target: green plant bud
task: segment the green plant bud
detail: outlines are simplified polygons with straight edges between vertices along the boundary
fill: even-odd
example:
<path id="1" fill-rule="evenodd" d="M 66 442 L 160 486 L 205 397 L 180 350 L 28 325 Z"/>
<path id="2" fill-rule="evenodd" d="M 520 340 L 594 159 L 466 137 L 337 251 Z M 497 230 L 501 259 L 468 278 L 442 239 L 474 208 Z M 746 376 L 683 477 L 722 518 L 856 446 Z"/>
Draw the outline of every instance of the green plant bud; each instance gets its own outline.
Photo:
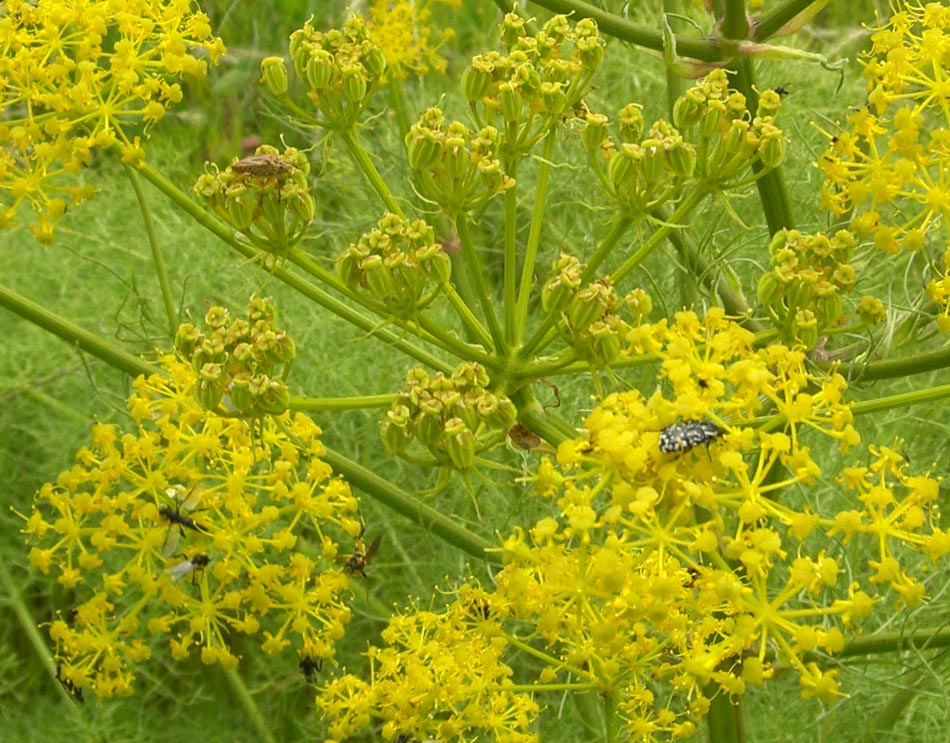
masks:
<path id="1" fill-rule="evenodd" d="M 190 358 L 201 337 L 201 332 L 194 324 L 185 322 L 179 325 L 176 334 L 174 345 L 175 350 L 183 357 Z"/>
<path id="2" fill-rule="evenodd" d="M 792 325 L 793 334 L 796 339 L 804 345 L 807 350 L 811 350 L 817 345 L 819 328 L 817 320 L 813 312 L 809 309 L 801 309 L 796 312 Z"/>
<path id="3" fill-rule="evenodd" d="M 525 36 L 525 20 L 515 13 L 507 13 L 500 26 L 501 40 L 510 53 L 519 40 Z"/>
<path id="4" fill-rule="evenodd" d="M 289 48 L 289 54 L 299 77 L 304 77 L 304 72 L 309 55 L 307 49 L 305 48 L 308 44 L 308 34 L 312 29 L 308 22 L 304 27 L 295 31 L 290 35 Z"/>
<path id="5" fill-rule="evenodd" d="M 280 57 L 275 56 L 271 56 L 263 59 L 261 63 L 262 77 L 261 82 L 264 82 L 271 93 L 276 96 L 281 96 L 287 93 L 288 87 L 288 74 L 284 60 Z"/>
<path id="6" fill-rule="evenodd" d="M 572 330 L 576 334 L 582 333 L 593 323 L 601 319 L 607 310 L 602 293 L 595 288 L 599 284 L 592 284 L 580 291 L 574 299 L 566 313 Z"/>
<path id="7" fill-rule="evenodd" d="M 289 365 L 294 359 L 296 355 L 296 348 L 293 339 L 286 333 L 281 333 L 277 341 L 270 349 L 269 354 L 274 364 Z"/>
<path id="8" fill-rule="evenodd" d="M 619 356 L 621 345 L 621 340 L 607 322 L 596 322 L 589 327 L 589 350 L 593 361 L 600 366 L 606 366 L 614 362 Z"/>
<path id="9" fill-rule="evenodd" d="M 642 147 L 642 151 L 644 155 L 642 163 L 644 177 L 648 184 L 654 185 L 661 183 L 664 179 L 666 168 L 666 154 L 661 142 L 654 139 L 648 139 L 643 142 Z"/>
<path id="10" fill-rule="evenodd" d="M 766 136 L 759 150 L 759 156 L 763 165 L 768 168 L 773 168 L 779 166 L 784 158 L 787 144 L 785 138 L 779 130 L 778 129 Z"/>
<path id="11" fill-rule="evenodd" d="M 351 246 L 338 257 L 336 263 L 336 272 L 342 283 L 350 289 L 354 290 L 359 287 L 361 273 L 359 264 L 363 257 L 359 251 L 355 246 Z"/>
<path id="12" fill-rule="evenodd" d="M 600 39 L 596 22 L 588 18 L 579 20 L 574 29 L 574 42 L 581 62 L 586 72 L 591 73 L 598 68 L 603 58 L 605 47 L 604 42 Z"/>
<path id="13" fill-rule="evenodd" d="M 757 287 L 757 296 L 759 303 L 765 306 L 774 308 L 781 303 L 782 290 L 781 285 L 774 273 L 770 271 L 762 275 L 759 280 Z"/>
<path id="14" fill-rule="evenodd" d="M 604 142 L 607 138 L 609 119 L 603 114 L 588 113 L 585 118 L 585 125 L 582 134 L 583 143 L 589 153 L 596 153 L 600 151 Z"/>
<path id="15" fill-rule="evenodd" d="M 861 299 L 856 310 L 858 317 L 864 322 L 871 325 L 878 324 L 886 320 L 887 316 L 887 309 L 883 302 L 875 297 L 865 295 Z"/>
<path id="16" fill-rule="evenodd" d="M 479 63 L 479 58 L 474 58 L 472 64 L 463 72 L 462 87 L 466 100 L 470 103 L 481 101 L 491 88 L 492 80 L 491 72 Z"/>
<path id="17" fill-rule="evenodd" d="M 618 190 L 624 190 L 628 188 L 628 184 L 639 170 L 643 155 L 638 144 L 624 143 L 619 151 L 614 152 L 608 162 L 607 171 L 608 182 Z"/>
<path id="18" fill-rule="evenodd" d="M 474 465 L 476 454 L 476 443 L 475 438 L 471 431 L 466 429 L 456 435 L 447 437 L 444 442 L 446 452 L 451 463 L 454 468 L 460 471 L 468 471 Z"/>
<path id="19" fill-rule="evenodd" d="M 634 320 L 639 320 L 647 317 L 653 309 L 652 298 L 642 289 L 634 289 L 624 299 L 624 305 Z"/>
<path id="20" fill-rule="evenodd" d="M 344 94 L 348 100 L 355 104 L 362 103 L 367 94 L 368 86 L 364 71 L 356 66 L 343 70 L 343 90 Z"/>
<path id="21" fill-rule="evenodd" d="M 222 215 L 230 225 L 239 231 L 243 232 L 247 230 L 253 222 L 257 211 L 257 205 L 245 198 L 242 194 L 234 197 L 230 197 L 223 203 L 224 209 Z"/>
<path id="22" fill-rule="evenodd" d="M 517 408 L 513 402 L 506 397 L 499 398 L 494 417 L 490 424 L 492 428 L 506 430 L 510 429 L 516 423 L 518 413 Z"/>
<path id="23" fill-rule="evenodd" d="M 445 178 L 438 179 L 442 182 L 446 194 L 452 195 L 451 181 L 459 182 L 468 174 L 471 160 L 463 139 L 454 137 L 446 139 L 442 157 L 442 166 Z"/>
<path id="24" fill-rule="evenodd" d="M 290 198 L 284 199 L 289 206 L 289 210 L 300 224 L 299 229 L 304 229 L 311 224 L 315 217 L 316 211 L 315 201 L 309 191 L 305 189 L 301 189 L 294 195 Z"/>
<path id="25" fill-rule="evenodd" d="M 195 398 L 201 407 L 206 410 L 213 411 L 218 408 L 223 398 L 223 394 L 219 387 L 212 382 L 199 379 L 195 387 Z"/>
<path id="26" fill-rule="evenodd" d="M 385 54 L 377 45 L 371 45 L 367 51 L 363 54 L 362 59 L 363 65 L 373 80 L 380 78 L 386 69 L 387 65 Z"/>
<path id="27" fill-rule="evenodd" d="M 707 107 L 702 112 L 700 120 L 700 134 L 702 138 L 711 139 L 718 135 L 724 122 L 724 107 L 722 103 L 718 101 L 709 101 Z"/>
<path id="28" fill-rule="evenodd" d="M 424 270 L 437 284 L 442 285 L 448 283 L 451 277 L 452 269 L 451 259 L 449 255 L 441 245 L 437 245 L 438 249 L 438 253 L 429 257 L 424 264 Z"/>
<path id="29" fill-rule="evenodd" d="M 505 83 L 500 86 L 501 113 L 506 122 L 515 122 L 520 121 L 523 103 L 520 91 L 509 84 Z"/>
<path id="30" fill-rule="evenodd" d="M 541 100 L 544 105 L 546 114 L 552 117 L 560 117 L 567 107 L 567 98 L 565 93 L 563 84 L 557 83 L 544 82 L 541 86 L 540 91 Z"/>
<path id="31" fill-rule="evenodd" d="M 250 380 L 249 375 L 243 374 L 234 377 L 233 382 L 229 390 L 230 401 L 236 411 L 240 413 L 244 413 L 253 410 L 254 406 L 254 397 L 249 390 Z"/>
<path id="32" fill-rule="evenodd" d="M 772 89 L 767 89 L 760 96 L 756 112 L 756 116 L 761 117 L 774 117 L 778 112 L 781 107 L 781 97 L 777 91 Z"/>
<path id="33" fill-rule="evenodd" d="M 305 80 L 311 90 L 321 92 L 329 88 L 334 75 L 334 67 L 332 55 L 324 50 L 316 50 L 306 64 L 304 74 L 300 76 Z"/>
<path id="34" fill-rule="evenodd" d="M 681 178 L 685 178 L 691 176 L 695 170 L 696 160 L 696 153 L 694 148 L 691 144 L 685 143 L 681 138 L 668 144 L 666 150 L 668 166 L 673 173 Z"/>
<path id="35" fill-rule="evenodd" d="M 643 132 L 644 118 L 641 105 L 630 103 L 623 107 L 620 112 L 618 119 L 620 136 L 623 141 L 628 143 L 637 142 L 640 138 Z"/>
<path id="36" fill-rule="evenodd" d="M 442 152 L 441 139 L 437 133 L 427 128 L 415 124 L 407 134 L 406 141 L 407 157 L 410 168 L 417 171 L 425 171 L 433 169 L 437 164 Z"/>
<path id="37" fill-rule="evenodd" d="M 795 230 L 782 229 L 773 235 L 768 248 L 770 255 L 775 255 L 790 242 L 795 242 L 800 239 L 800 233 Z"/>
<path id="38" fill-rule="evenodd" d="M 706 98 L 701 88 L 694 87 L 678 98 L 674 105 L 673 112 L 673 123 L 678 130 L 686 131 L 697 125 L 703 119 Z"/>
<path id="39" fill-rule="evenodd" d="M 819 327 L 823 329 L 836 328 L 843 313 L 843 301 L 839 293 L 828 297 L 817 306 L 817 322 Z"/>
<path id="40" fill-rule="evenodd" d="M 409 420 L 409 410 L 404 406 L 399 406 L 387 413 L 387 420 L 383 421 L 380 426 L 381 435 L 386 451 L 391 455 L 398 455 L 407 449 L 412 440 L 412 435 L 409 430 L 408 424 Z"/>

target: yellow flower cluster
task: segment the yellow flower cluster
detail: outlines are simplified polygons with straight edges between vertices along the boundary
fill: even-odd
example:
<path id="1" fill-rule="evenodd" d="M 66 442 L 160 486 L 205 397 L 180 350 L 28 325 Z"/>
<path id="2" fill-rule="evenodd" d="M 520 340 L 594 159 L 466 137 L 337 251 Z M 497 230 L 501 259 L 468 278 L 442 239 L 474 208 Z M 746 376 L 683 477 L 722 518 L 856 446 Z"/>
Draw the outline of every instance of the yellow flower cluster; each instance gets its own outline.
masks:
<path id="1" fill-rule="evenodd" d="M 891 253 L 919 250 L 925 245 L 927 234 L 944 225 L 950 209 L 950 189 L 947 185 L 950 168 L 950 140 L 946 127 L 946 99 L 950 92 L 945 63 L 950 50 L 950 8 L 937 2 L 920 6 L 909 2 L 871 35 L 871 47 L 864 62 L 864 74 L 867 79 L 868 105 L 854 110 L 848 118 L 848 128 L 838 133 L 817 163 L 825 178 L 820 204 L 838 216 L 851 212 L 851 227 L 861 237 L 871 238 L 878 249 Z"/>
<path id="2" fill-rule="evenodd" d="M 432 30 L 430 26 L 433 6 L 441 2 L 452 8 L 459 8 L 462 0 L 424 0 L 417 2 L 406 0 L 373 0 L 369 3 L 367 28 L 371 41 L 385 53 L 387 65 L 387 74 L 398 80 L 406 79 L 411 75 L 424 76 L 431 68 L 442 73 L 446 66 L 445 60 L 438 55 L 439 47 L 455 35 L 451 28 L 442 29 L 440 41 L 434 46 L 430 42 Z"/>
<path id="3" fill-rule="evenodd" d="M 130 137 L 126 130 L 132 122 L 143 121 L 146 129 L 183 97 L 178 78 L 204 76 L 208 61 L 216 62 L 225 51 L 221 40 L 213 36 L 207 17 L 188 0 L 159 0 L 145 3 L 126 0 L 95 0 L 79 3 L 62 0 L 6 0 L 0 18 L 0 179 L 0 228 L 11 226 L 22 202 L 31 203 L 39 218 L 31 227 L 39 242 L 52 242 L 54 225 L 69 205 L 92 196 L 91 186 L 61 185 L 59 175 L 79 173 L 89 163 L 92 151 L 120 143 L 124 162 L 140 161 L 144 154 L 138 136 Z"/>
<path id="4" fill-rule="evenodd" d="M 165 373 L 137 378 L 128 408 L 136 428 L 126 433 L 113 425 L 95 425 L 91 446 L 78 451 L 76 465 L 40 490 L 25 530 L 33 544 L 29 560 L 45 574 L 52 571 L 75 598 L 74 608 L 50 625 L 63 683 L 78 693 L 86 687 L 101 697 L 131 694 L 136 665 L 148 659 L 162 637 L 175 660 L 186 659 L 197 646 L 202 662 L 234 667 L 239 661 L 232 644 L 241 635 L 259 638 L 264 653 L 278 654 L 293 644 L 306 670 L 330 659 L 351 615 L 346 600 L 352 576 L 341 541 L 359 545 L 362 527 L 356 497 L 321 458 L 323 451 L 317 426 L 303 414 L 264 418 L 254 424 L 204 411 L 194 398 L 197 374 L 185 361 L 169 355 L 160 360 Z"/>
<path id="5" fill-rule="evenodd" d="M 383 738 L 478 740 L 488 726 L 493 740 L 530 740 L 531 697 L 545 690 L 594 690 L 611 702 L 626 731 L 617 738 L 645 741 L 690 737 L 717 694 L 737 695 L 770 678 L 778 667 L 792 667 L 799 674 L 802 696 L 831 700 L 840 694 L 835 672 L 818 666 L 820 656 L 842 650 L 846 636 L 889 594 L 899 606 L 916 607 L 924 597 L 921 553 L 934 562 L 950 553 L 950 534 L 937 527 L 939 481 L 910 473 L 904 457 L 888 447 L 869 446 L 868 464 L 842 470 L 839 498 L 817 500 L 809 490 L 823 473 L 811 450 L 857 445 L 843 377 L 810 374 L 804 353 L 779 345 L 756 348 L 754 336 L 713 310 L 703 320 L 688 312 L 637 330 L 636 344 L 660 356 L 663 387 L 646 400 L 637 390 L 608 396 L 588 417 L 586 437 L 561 444 L 556 461 L 543 460 L 531 481 L 537 495 L 555 502 L 558 510 L 526 531 L 518 528 L 503 542 L 504 566 L 490 591 L 470 581 L 442 613 L 416 610 L 394 618 L 383 636 L 386 646 L 369 650 L 372 672 L 368 679 L 348 675 L 329 683 L 319 703 L 329 717 L 334 740 L 353 734 L 372 720 L 382 721 Z M 513 664 L 513 653 L 541 662 Z"/>

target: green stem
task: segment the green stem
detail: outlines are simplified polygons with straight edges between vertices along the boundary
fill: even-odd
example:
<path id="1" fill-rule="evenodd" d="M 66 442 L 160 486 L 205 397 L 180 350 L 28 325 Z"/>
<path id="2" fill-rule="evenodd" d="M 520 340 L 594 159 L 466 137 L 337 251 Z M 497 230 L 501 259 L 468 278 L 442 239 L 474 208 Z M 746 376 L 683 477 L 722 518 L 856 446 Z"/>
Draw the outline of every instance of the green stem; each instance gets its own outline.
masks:
<path id="1" fill-rule="evenodd" d="M 850 409 L 854 415 L 862 415 L 895 409 L 901 409 L 910 405 L 925 404 L 931 404 L 942 399 L 950 398 L 950 384 L 932 387 L 922 390 L 909 392 L 852 404 Z"/>
<path id="2" fill-rule="evenodd" d="M 451 374 L 453 366 L 406 340 L 400 335 L 380 326 L 378 322 L 361 314 L 313 284 L 282 268 L 275 266 L 266 270 L 298 292 L 369 334 L 436 370 Z M 252 248 L 238 241 L 230 227 L 206 211 L 196 202 L 159 172 L 144 162 L 140 167 L 141 174 L 200 225 L 246 257 L 252 259 L 259 258 L 260 254 Z"/>
<path id="3" fill-rule="evenodd" d="M 238 699 L 240 703 L 257 733 L 265 743 L 276 743 L 271 731 L 272 726 L 267 723 L 237 671 L 233 669 L 223 668 L 225 677 L 232 691 Z"/>
<path id="4" fill-rule="evenodd" d="M 586 265 L 582 275 L 582 282 L 590 282 L 603 262 L 614 250 L 633 222 L 629 217 L 619 215 L 612 222 L 609 231 L 595 251 Z"/>
<path id="5" fill-rule="evenodd" d="M 733 702 L 729 694 L 721 691 L 712 697 L 707 718 L 708 739 L 709 743 L 743 743 L 746 739 L 745 735 L 742 708 L 738 700 Z"/>
<path id="6" fill-rule="evenodd" d="M 153 259 L 168 322 L 169 332 L 169 338 L 174 340 L 180 321 L 175 306 L 166 268 L 155 230 L 150 210 L 138 175 L 134 169 L 128 165 L 123 163 L 125 171 L 131 183 L 137 199 L 142 216 Z"/>
<path id="7" fill-rule="evenodd" d="M 669 221 L 658 227 L 643 243 L 638 250 L 625 261 L 611 276 L 611 281 L 615 286 L 634 269 L 675 230 L 686 224 L 686 218 L 692 210 L 699 205 L 709 192 L 699 184 L 697 184 L 679 204 L 671 216 Z"/>
<path id="8" fill-rule="evenodd" d="M 537 401 L 532 401 L 524 406 L 520 404 L 518 394 L 512 396 L 519 409 L 518 419 L 521 424 L 534 433 L 540 436 L 546 441 L 555 447 L 564 441 L 577 438 L 579 434 L 577 430 L 566 421 L 555 414 L 546 412 Z"/>
<path id="9" fill-rule="evenodd" d="M 517 265 L 518 261 L 517 252 L 518 214 L 518 188 L 511 188 L 506 191 L 504 196 L 505 210 L 503 279 L 503 307 L 506 342 L 514 349 L 520 339 L 517 320 Z M 507 163 L 505 172 L 517 182 L 517 159 L 513 158 L 511 163 Z"/>
<path id="10" fill-rule="evenodd" d="M 555 12 L 571 15 L 576 19 L 583 18 L 590 18 L 596 21 L 601 32 L 627 42 L 662 52 L 664 48 L 663 34 L 651 27 L 632 23 L 617 15 L 580 0 L 531 0 L 536 4 Z M 677 53 L 681 56 L 709 62 L 721 62 L 722 56 L 719 44 L 712 40 L 701 39 L 691 36 L 675 36 Z"/>
<path id="11" fill-rule="evenodd" d="M 947 661 L 948 657 L 945 652 L 939 652 L 924 661 L 926 668 L 915 671 L 913 677 L 902 680 L 904 688 L 898 690 L 874 716 L 870 726 L 870 733 L 878 740 L 885 740 L 892 731 L 910 703 L 920 692 L 927 681 L 933 678 L 936 667 Z"/>
<path id="12" fill-rule="evenodd" d="M 753 38 L 757 41 L 763 41 L 769 38 L 784 27 L 787 23 L 811 6 L 825 6 L 829 0 L 785 0 L 787 1 L 771 8 L 759 18 L 753 30 Z"/>
<path id="13" fill-rule="evenodd" d="M 300 411 L 333 411 L 390 407 L 398 395 L 392 394 L 379 394 L 350 397 L 322 398 L 312 398 L 292 395 L 287 405 L 289 410 Z"/>
<path id="14" fill-rule="evenodd" d="M 900 358 L 871 362 L 865 366 L 855 369 L 854 378 L 863 382 L 894 378 L 901 378 L 916 374 L 945 369 L 950 366 L 950 349 L 945 348 L 938 350 Z M 820 363 L 821 368 L 828 370 L 836 365 L 832 363 Z"/>
<path id="15" fill-rule="evenodd" d="M 400 136 L 400 142 L 404 141 L 409 131 L 409 123 L 406 111 L 404 93 L 405 81 L 392 77 L 387 84 L 391 109 L 395 114 Z"/>
<path id="16" fill-rule="evenodd" d="M 462 322 L 469 336 L 487 349 L 492 347 L 491 336 L 471 310 L 452 283 L 447 282 L 443 288 L 450 303 Z"/>
<path id="17" fill-rule="evenodd" d="M 495 350 L 498 355 L 504 355 L 505 344 L 504 339 L 492 298 L 483 274 L 481 265 L 471 232 L 467 215 L 463 213 L 456 218 L 456 227 L 461 245 L 461 250 L 466 273 L 473 283 L 477 299 L 482 309 L 483 314 L 488 324 Z"/>
<path id="18" fill-rule="evenodd" d="M 501 564 L 500 552 L 495 551 L 495 545 L 458 524 L 455 520 L 426 505 L 395 485 L 355 462 L 328 448 L 322 458 L 352 486 L 365 492 L 368 496 L 410 519 L 466 553 L 493 564 Z"/>
<path id="19" fill-rule="evenodd" d="M 752 163 L 752 170 L 755 175 L 763 174 L 756 181 L 759 197 L 771 236 L 783 229 L 793 229 L 795 225 L 794 214 L 784 180 L 783 172 L 780 166 L 763 173 L 764 165 L 756 158 Z M 758 95 L 755 89 L 755 82 L 753 61 L 747 57 L 741 57 L 735 61 L 736 71 L 731 77 L 733 86 L 746 97 L 746 109 L 754 116 L 758 105 Z"/>
<path id="20" fill-rule="evenodd" d="M 21 629 L 28 639 L 31 646 L 51 678 L 61 697 L 71 707 L 75 707 L 75 703 L 66 690 L 58 680 L 57 667 L 45 641 L 38 628 L 38 623 L 24 602 L 20 592 L 8 570 L 8 562 L 4 559 L 0 564 L 0 578 L 10 606 L 13 610 Z"/>
<path id="21" fill-rule="evenodd" d="M 746 5 L 745 0 L 724 0 L 723 11 L 723 15 L 720 25 L 720 32 L 725 39 L 734 40 L 743 40 L 747 38 L 750 29 L 746 13 Z"/>
<path id="22" fill-rule="evenodd" d="M 51 312 L 44 307 L 0 284 L 0 305 L 39 327 L 131 376 L 156 373 L 159 369 L 75 324 Z"/>
<path id="23" fill-rule="evenodd" d="M 864 655 L 889 654 L 906 650 L 933 649 L 950 647 L 950 628 L 943 626 L 937 628 L 924 628 L 906 631 L 885 632 L 877 633 L 873 635 L 856 638 L 849 642 L 841 652 L 836 654 L 834 658 L 843 658 Z M 810 661 L 807 654 L 802 660 Z"/>
<path id="24" fill-rule="evenodd" d="M 528 305 L 532 290 L 535 286 L 534 274 L 544 217 L 548 181 L 551 170 L 551 159 L 556 138 L 556 127 L 552 126 L 545 137 L 537 177 L 534 203 L 524 257 L 518 295 L 517 307 L 515 311 L 515 330 L 514 347 L 519 344 L 524 334 L 528 312 Z M 506 302 L 505 310 L 507 315 L 509 309 Z"/>
<path id="25" fill-rule="evenodd" d="M 360 142 L 355 129 L 348 129 L 340 133 L 341 138 L 358 166 L 362 171 L 389 211 L 397 216 L 404 217 L 403 211 L 395 199 L 364 148 Z"/>

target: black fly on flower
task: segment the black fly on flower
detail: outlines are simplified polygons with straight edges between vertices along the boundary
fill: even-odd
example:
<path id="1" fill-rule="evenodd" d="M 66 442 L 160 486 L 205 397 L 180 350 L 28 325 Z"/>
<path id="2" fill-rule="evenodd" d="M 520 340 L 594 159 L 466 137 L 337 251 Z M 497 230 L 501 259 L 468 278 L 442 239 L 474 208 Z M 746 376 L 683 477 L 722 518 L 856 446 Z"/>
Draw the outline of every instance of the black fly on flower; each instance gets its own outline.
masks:
<path id="1" fill-rule="evenodd" d="M 165 505 L 159 506 L 159 513 L 169 521 L 169 527 L 162 550 L 162 556 L 167 558 L 174 554 L 181 536 L 184 536 L 186 528 L 202 533 L 207 532 L 183 511 L 192 512 L 200 501 L 203 491 L 197 488 L 185 497 L 184 489 L 180 484 L 170 488 L 166 489 L 165 493 L 175 504 L 174 508 Z"/>
<path id="2" fill-rule="evenodd" d="M 202 570 L 210 563 L 210 558 L 206 555 L 202 554 L 198 554 L 193 557 L 185 560 L 171 567 L 167 571 L 171 576 L 171 580 L 175 582 L 189 575 L 194 576 L 195 571 Z"/>

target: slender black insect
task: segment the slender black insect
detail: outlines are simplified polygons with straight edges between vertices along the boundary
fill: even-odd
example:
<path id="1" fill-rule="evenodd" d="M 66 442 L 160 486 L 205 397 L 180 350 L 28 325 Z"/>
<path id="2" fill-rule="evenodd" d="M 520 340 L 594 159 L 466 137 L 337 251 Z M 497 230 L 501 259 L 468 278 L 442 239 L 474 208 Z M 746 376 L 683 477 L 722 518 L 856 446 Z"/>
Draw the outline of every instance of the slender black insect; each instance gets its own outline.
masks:
<path id="1" fill-rule="evenodd" d="M 197 554 L 191 558 L 183 561 L 175 565 L 168 569 L 168 573 L 170 573 L 172 581 L 177 581 L 189 575 L 193 578 L 196 571 L 204 569 L 210 563 L 210 559 L 207 555 L 201 554 Z"/>
<path id="2" fill-rule="evenodd" d="M 316 679 L 316 674 L 322 670 L 323 666 L 323 659 L 319 658 L 313 658 L 306 656 L 301 658 L 298 665 L 305 678 L 308 683 L 315 683 Z"/>
<path id="3" fill-rule="evenodd" d="M 790 91 L 783 86 L 777 86 L 773 88 L 774 92 L 781 97 L 783 97 L 790 94 Z"/>
<path id="4" fill-rule="evenodd" d="M 344 571 L 352 574 L 356 574 L 366 578 L 365 569 L 376 553 L 380 545 L 381 538 L 379 536 L 375 537 L 367 547 L 362 540 L 363 531 L 361 530 L 360 534 L 356 541 L 356 547 L 353 553 L 348 560 L 344 567 Z"/>
<path id="5" fill-rule="evenodd" d="M 666 454 L 675 453 L 684 453 L 700 445 L 707 445 L 722 435 L 726 432 L 710 421 L 702 420 L 692 420 L 683 422 L 677 422 L 663 429 L 659 438 L 659 445 L 660 451 Z"/>
<path id="6" fill-rule="evenodd" d="M 182 499 L 183 488 L 177 486 L 166 490 L 166 495 L 175 500 L 176 504 L 175 509 L 165 505 L 159 506 L 158 513 L 170 522 L 162 552 L 162 557 L 169 557 L 174 554 L 180 537 L 184 536 L 186 528 L 202 533 L 206 533 L 204 529 L 191 518 L 185 515 L 182 510 L 192 511 L 197 505 L 202 493 L 198 489 L 186 498 Z"/>
<path id="7" fill-rule="evenodd" d="M 73 681 L 63 675 L 63 668 L 61 663 L 57 665 L 57 675 L 56 677 L 73 700 L 80 704 L 84 703 L 82 689 L 76 686 Z"/>

